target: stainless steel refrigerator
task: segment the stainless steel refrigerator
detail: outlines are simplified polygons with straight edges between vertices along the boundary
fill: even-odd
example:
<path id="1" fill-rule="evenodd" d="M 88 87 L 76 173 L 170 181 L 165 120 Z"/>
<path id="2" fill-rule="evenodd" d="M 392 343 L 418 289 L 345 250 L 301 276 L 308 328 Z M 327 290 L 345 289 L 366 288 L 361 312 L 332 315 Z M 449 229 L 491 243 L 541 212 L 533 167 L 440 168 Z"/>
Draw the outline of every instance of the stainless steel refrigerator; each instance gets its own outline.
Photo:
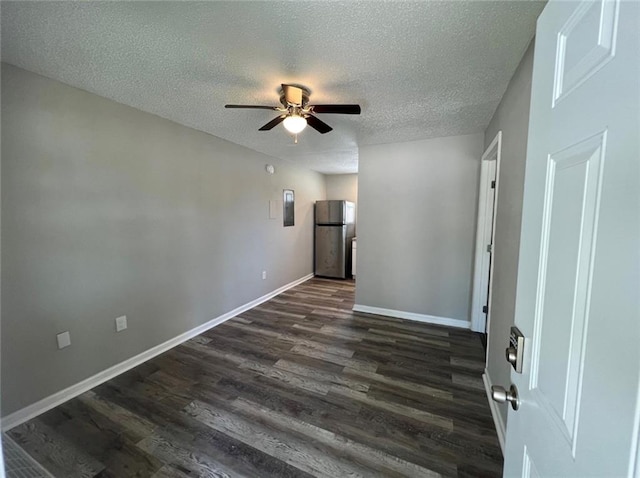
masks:
<path id="1" fill-rule="evenodd" d="M 315 211 L 315 275 L 334 278 L 346 278 L 351 277 L 351 241 L 355 234 L 355 204 L 344 200 L 329 200 L 325 201 L 317 201 Z"/>

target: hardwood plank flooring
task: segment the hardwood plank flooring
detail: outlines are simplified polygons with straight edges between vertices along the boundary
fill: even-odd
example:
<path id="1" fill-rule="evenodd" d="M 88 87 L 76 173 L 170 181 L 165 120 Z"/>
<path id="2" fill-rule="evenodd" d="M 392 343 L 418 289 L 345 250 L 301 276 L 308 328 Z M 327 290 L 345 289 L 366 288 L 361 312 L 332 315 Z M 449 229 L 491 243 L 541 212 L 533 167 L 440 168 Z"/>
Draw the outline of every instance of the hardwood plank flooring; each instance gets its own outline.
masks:
<path id="1" fill-rule="evenodd" d="M 8 434 L 34 458 L 57 477 L 147 477 L 164 478 L 207 477 L 347 477 L 370 476 L 409 477 L 488 477 L 501 475 L 502 457 L 481 379 L 485 356 L 480 336 L 469 331 L 352 312 L 355 282 L 314 278 L 12 430 Z"/>

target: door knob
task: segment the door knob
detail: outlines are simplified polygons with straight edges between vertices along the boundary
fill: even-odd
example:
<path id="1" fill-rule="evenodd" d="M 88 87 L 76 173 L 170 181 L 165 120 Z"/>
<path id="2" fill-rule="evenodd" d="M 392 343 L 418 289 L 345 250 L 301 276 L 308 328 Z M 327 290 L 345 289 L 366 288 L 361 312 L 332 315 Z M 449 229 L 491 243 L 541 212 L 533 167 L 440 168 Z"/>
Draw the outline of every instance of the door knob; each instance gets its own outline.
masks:
<path id="1" fill-rule="evenodd" d="M 509 346 L 511 347 L 507 347 L 505 351 L 506 359 L 511 365 L 515 367 L 517 363 L 518 357 L 517 355 L 517 351 L 515 347 Z"/>
<path id="2" fill-rule="evenodd" d="M 492 398 L 493 400 L 499 403 L 509 402 L 514 410 L 518 410 L 519 406 L 519 401 L 518 392 L 516 386 L 512 384 L 509 390 L 505 390 L 505 388 L 501 386 L 491 386 Z"/>

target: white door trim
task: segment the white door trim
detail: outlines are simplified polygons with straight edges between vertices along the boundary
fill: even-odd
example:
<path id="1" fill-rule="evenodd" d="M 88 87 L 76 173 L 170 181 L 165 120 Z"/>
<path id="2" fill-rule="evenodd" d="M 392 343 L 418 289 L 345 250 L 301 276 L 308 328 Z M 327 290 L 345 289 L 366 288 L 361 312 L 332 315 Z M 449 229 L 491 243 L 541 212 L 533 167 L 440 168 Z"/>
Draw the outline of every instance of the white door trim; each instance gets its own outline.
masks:
<path id="1" fill-rule="evenodd" d="M 636 400 L 636 410 L 634 420 L 634 427 L 632 447 L 632 452 L 630 460 L 631 462 L 629 467 L 630 473 L 635 478 L 640 478 L 640 385 L 638 388 L 638 394 Z"/>
<path id="2" fill-rule="evenodd" d="M 471 314 L 471 330 L 478 332 L 484 332 L 491 313 L 491 288 L 487 299 L 486 291 L 489 287 L 489 279 L 493 274 L 493 261 L 490 261 L 487 252 L 487 238 L 490 237 L 490 245 L 494 246 L 495 226 L 495 208 L 498 196 L 502 138 L 502 131 L 499 131 L 482 156 L 478 207 L 474 272 Z M 482 311 L 483 305 L 488 305 L 488 312 L 486 316 Z M 492 194 L 491 183 L 495 180 L 495 188 Z"/>

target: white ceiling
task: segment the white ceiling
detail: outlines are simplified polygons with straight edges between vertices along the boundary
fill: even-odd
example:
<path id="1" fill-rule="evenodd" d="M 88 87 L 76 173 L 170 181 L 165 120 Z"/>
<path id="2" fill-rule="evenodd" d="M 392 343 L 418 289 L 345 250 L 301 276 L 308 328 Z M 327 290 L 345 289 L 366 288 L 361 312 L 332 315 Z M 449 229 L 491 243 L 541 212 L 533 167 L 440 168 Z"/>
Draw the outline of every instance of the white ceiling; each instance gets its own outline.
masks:
<path id="1" fill-rule="evenodd" d="M 2 60 L 23 68 L 279 158 L 290 160 L 324 173 L 357 172 L 358 146 L 480 132 L 487 126 L 508 83 L 535 30 L 535 21 L 545 2 L 523 1 L 376 2 L 372 1 L 317 2 L 2 2 Z M 224 103 L 278 105 L 279 83 L 302 83 L 312 89 L 311 103 L 359 103 L 363 110 L 360 116 L 318 115 L 335 129 L 324 136 L 309 128 L 302 133 L 296 146 L 281 125 L 266 133 L 257 129 L 276 115 L 268 110 L 226 110 Z"/>

